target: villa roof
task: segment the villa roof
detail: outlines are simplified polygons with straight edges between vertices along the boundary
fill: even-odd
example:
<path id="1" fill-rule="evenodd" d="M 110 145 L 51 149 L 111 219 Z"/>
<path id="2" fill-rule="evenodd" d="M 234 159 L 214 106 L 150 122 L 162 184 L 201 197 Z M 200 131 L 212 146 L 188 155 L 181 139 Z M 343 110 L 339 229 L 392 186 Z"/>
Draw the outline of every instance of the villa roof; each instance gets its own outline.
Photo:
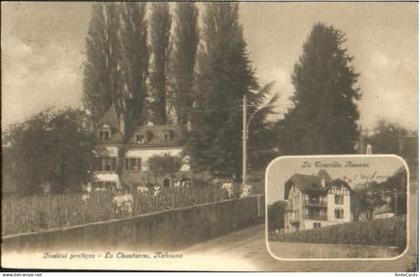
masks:
<path id="1" fill-rule="evenodd" d="M 320 194 L 324 194 L 328 191 L 330 187 L 334 185 L 341 184 L 347 186 L 351 190 L 350 186 L 343 180 L 338 178 L 333 180 L 329 175 L 326 170 L 320 170 L 317 175 L 313 175 L 295 174 L 286 182 L 285 187 L 285 199 L 289 198 L 288 197 L 289 191 L 293 184 L 301 191 L 309 193 Z M 322 186 L 321 181 L 322 177 L 326 178 L 325 179 L 325 187 Z"/>
<path id="2" fill-rule="evenodd" d="M 303 191 L 308 191 L 306 190 L 315 191 L 320 191 L 322 190 L 321 183 L 321 177 L 312 175 L 294 174 L 289 180 L 299 189 Z"/>
<path id="3" fill-rule="evenodd" d="M 159 147 L 172 147 L 181 146 L 183 141 L 185 126 L 174 124 L 163 124 L 161 125 L 140 125 L 136 126 L 128 142 L 128 143 L 134 147 L 144 148 Z M 97 127 L 102 128 L 106 125 L 111 128 L 111 137 L 105 141 L 100 141 L 101 144 L 119 144 L 123 142 L 122 135 L 120 131 L 118 117 L 114 106 L 113 104 L 99 121 Z M 138 136 L 142 136 L 146 139 L 139 141 Z"/>
<path id="4" fill-rule="evenodd" d="M 111 105 L 110 107 L 104 115 L 99 119 L 98 123 L 98 127 L 105 125 L 109 125 L 110 127 L 115 129 L 119 129 L 119 122 L 117 114 L 114 105 Z"/>

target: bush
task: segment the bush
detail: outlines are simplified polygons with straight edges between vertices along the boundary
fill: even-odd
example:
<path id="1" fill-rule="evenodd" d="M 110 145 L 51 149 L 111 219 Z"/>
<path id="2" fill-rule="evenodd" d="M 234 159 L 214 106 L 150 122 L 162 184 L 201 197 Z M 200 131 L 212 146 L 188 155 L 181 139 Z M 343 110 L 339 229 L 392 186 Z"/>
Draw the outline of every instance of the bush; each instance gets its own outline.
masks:
<path id="1" fill-rule="evenodd" d="M 347 223 L 324 227 L 317 229 L 305 230 L 291 233 L 273 234 L 270 235 L 270 240 L 275 241 L 311 243 L 344 244 L 379 245 L 395 246 L 405 250 L 407 233 L 406 226 L 406 216 L 386 219 L 380 219 L 369 221 Z"/>

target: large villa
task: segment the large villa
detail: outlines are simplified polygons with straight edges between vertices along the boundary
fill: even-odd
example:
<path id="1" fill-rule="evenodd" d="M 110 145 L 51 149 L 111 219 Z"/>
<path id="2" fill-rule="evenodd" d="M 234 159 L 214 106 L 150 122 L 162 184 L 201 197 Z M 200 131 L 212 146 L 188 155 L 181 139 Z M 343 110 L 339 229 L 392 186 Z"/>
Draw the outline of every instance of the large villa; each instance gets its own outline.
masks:
<path id="1" fill-rule="evenodd" d="M 350 201 L 352 190 L 348 184 L 341 179 L 332 179 L 325 170 L 320 170 L 317 175 L 311 175 L 295 174 L 285 183 L 285 192 L 286 210 L 284 224 L 284 232 L 290 232 L 318 228 L 341 223 L 350 222 L 352 219 Z"/>
<path id="2" fill-rule="evenodd" d="M 182 157 L 183 143 L 183 136 L 187 130 L 187 126 L 183 126 L 171 124 L 163 125 L 157 125 L 149 124 L 137 126 L 127 143 L 124 146 L 122 140 L 123 125 L 120 121 L 113 106 L 112 105 L 94 128 L 97 134 L 98 144 L 96 148 L 97 162 L 95 168 L 95 180 L 94 187 L 107 190 L 121 187 L 122 183 L 128 183 L 136 187 L 145 185 L 145 179 L 148 175 L 149 168 L 148 163 L 149 158 L 156 155 L 165 155 L 173 157 Z M 184 158 L 180 171 L 186 174 L 189 170 L 189 164 L 187 158 Z M 118 153 L 122 147 L 126 148 L 124 159 L 120 161 L 118 157 Z M 116 171 L 119 163 L 123 165 L 122 173 L 119 176 Z M 162 182 L 168 181 L 168 185 L 170 185 L 170 176 L 163 178 Z"/>

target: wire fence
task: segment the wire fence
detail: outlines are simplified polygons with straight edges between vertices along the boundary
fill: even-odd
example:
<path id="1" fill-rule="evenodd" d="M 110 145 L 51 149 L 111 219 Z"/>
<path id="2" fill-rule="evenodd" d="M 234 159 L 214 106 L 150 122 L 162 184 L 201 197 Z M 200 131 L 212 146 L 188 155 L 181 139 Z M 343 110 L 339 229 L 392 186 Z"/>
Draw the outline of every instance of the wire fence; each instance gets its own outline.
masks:
<path id="1" fill-rule="evenodd" d="M 154 212 L 168 210 L 200 204 L 216 202 L 224 200 L 229 198 L 226 192 L 219 186 L 193 187 L 182 187 L 162 188 L 161 192 L 156 196 L 151 192 L 132 191 L 130 194 L 132 198 L 132 210 L 128 213 L 120 213 L 116 212 L 114 200 L 116 193 L 110 191 L 94 192 L 87 194 L 79 193 L 38 195 L 19 198 L 11 196 L 2 198 L 2 236 L 7 235 L 31 232 L 55 228 L 60 228 L 100 221 L 104 221 L 122 217 L 139 215 Z M 239 185 L 235 185 L 232 198 L 236 198 L 240 197 L 240 190 Z M 260 193 L 261 189 L 256 186 L 252 193 Z"/>

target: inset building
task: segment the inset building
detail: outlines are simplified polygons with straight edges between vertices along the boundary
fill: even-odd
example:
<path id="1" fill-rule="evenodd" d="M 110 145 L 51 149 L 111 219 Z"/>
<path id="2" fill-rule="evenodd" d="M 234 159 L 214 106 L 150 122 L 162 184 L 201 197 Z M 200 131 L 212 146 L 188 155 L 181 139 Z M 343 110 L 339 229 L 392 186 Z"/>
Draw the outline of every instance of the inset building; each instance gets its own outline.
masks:
<path id="1" fill-rule="evenodd" d="M 285 194 L 286 208 L 284 224 L 284 232 L 291 232 L 316 228 L 348 222 L 352 221 L 351 206 L 350 201 L 352 190 L 348 183 L 343 180 L 338 178 L 333 180 L 325 170 L 320 170 L 317 175 L 311 175 L 295 174 L 285 183 Z"/>

